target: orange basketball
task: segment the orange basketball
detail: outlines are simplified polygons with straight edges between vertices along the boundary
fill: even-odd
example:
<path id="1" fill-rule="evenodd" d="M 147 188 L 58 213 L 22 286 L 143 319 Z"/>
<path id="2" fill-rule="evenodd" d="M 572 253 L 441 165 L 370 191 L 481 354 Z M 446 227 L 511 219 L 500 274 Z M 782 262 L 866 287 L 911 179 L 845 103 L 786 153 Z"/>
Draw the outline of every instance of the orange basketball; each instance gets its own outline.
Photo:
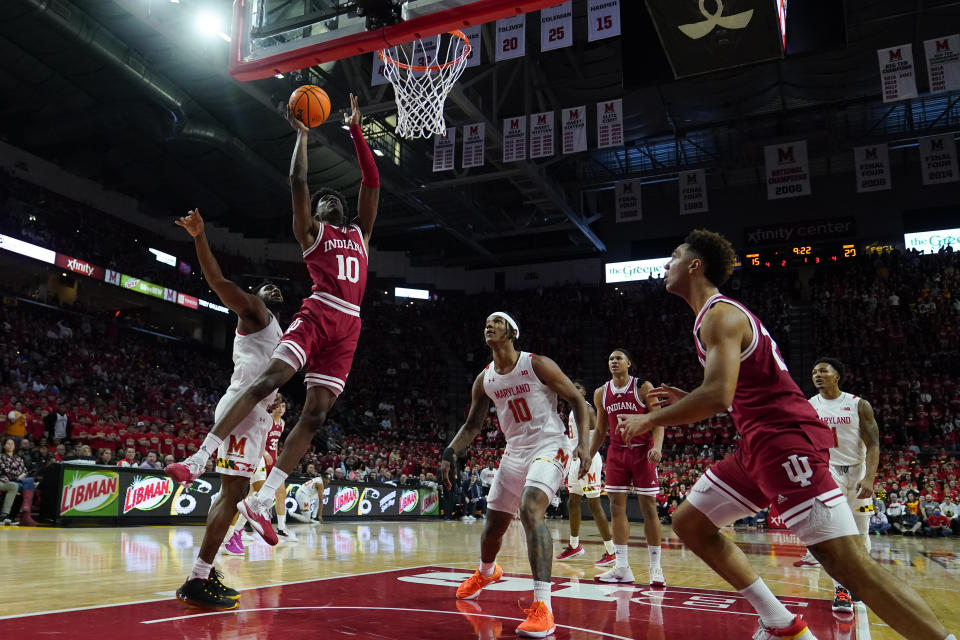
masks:
<path id="1" fill-rule="evenodd" d="M 299 121 L 311 128 L 318 126 L 326 120 L 330 113 L 331 105 L 327 93 L 322 89 L 314 85 L 304 85 L 294 90 L 288 101 L 288 105 L 291 112 Z"/>

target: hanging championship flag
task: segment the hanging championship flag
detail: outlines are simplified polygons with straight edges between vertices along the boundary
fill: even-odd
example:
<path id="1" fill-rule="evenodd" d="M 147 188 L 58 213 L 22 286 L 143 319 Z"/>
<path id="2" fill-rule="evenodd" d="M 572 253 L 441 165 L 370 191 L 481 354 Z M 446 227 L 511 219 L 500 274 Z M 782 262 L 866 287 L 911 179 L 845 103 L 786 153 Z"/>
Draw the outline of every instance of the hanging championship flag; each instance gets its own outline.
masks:
<path id="1" fill-rule="evenodd" d="M 541 21 L 541 52 L 572 46 L 573 42 L 572 13 L 572 0 L 555 6 L 542 9 L 540 13 Z"/>
<path id="2" fill-rule="evenodd" d="M 496 53 L 495 60 L 500 61 L 525 56 L 525 25 L 526 13 L 514 17 L 497 20 L 496 25 L 497 40 L 495 48 Z"/>
<path id="3" fill-rule="evenodd" d="M 563 109 L 561 118 L 562 126 L 562 153 L 566 154 L 587 151 L 586 119 L 586 110 L 584 105 L 579 107 L 567 108 Z"/>
<path id="4" fill-rule="evenodd" d="M 588 11 L 588 41 L 590 42 L 621 35 L 619 0 L 589 0 Z"/>
<path id="5" fill-rule="evenodd" d="M 923 185 L 930 185 L 957 182 L 960 177 L 958 173 L 957 152 L 953 133 L 943 135 L 919 138 L 919 149 L 921 158 L 922 176 Z"/>
<path id="6" fill-rule="evenodd" d="M 372 55 L 372 71 L 371 86 L 376 86 L 384 84 L 388 82 L 385 73 L 385 67 L 386 63 L 380 59 L 376 50 Z"/>
<path id="7" fill-rule="evenodd" d="M 527 119 L 524 115 L 519 117 L 503 119 L 503 162 L 512 162 L 521 161 L 526 159 L 526 129 Z"/>
<path id="8" fill-rule="evenodd" d="M 705 171 L 701 170 L 683 171 L 678 173 L 679 191 L 679 211 L 681 215 L 704 212 L 708 211 L 708 204 Z"/>
<path id="9" fill-rule="evenodd" d="M 638 179 L 634 181 L 618 182 L 615 186 L 616 214 L 616 223 L 642 221 L 641 183 Z"/>
<path id="10" fill-rule="evenodd" d="M 859 146 L 854 149 L 857 186 L 857 193 L 887 190 L 891 189 L 892 185 L 887 144 Z"/>
<path id="11" fill-rule="evenodd" d="M 770 145 L 764 147 L 768 193 L 768 199 L 777 199 L 807 195 L 811 195 L 811 190 L 807 152 L 807 144 L 804 140 L 777 145 Z"/>
<path id="12" fill-rule="evenodd" d="M 467 57 L 466 67 L 475 67 L 481 65 L 482 25 L 474 25 L 460 30 L 468 37 L 471 49 Z"/>
<path id="13" fill-rule="evenodd" d="M 464 125 L 463 153 L 462 168 L 469 168 L 483 166 L 485 153 L 485 124 L 483 123 Z"/>
<path id="14" fill-rule="evenodd" d="M 120 286 L 122 277 L 122 274 L 109 269 L 105 269 L 104 281 L 108 283 L 113 285 Z"/>
<path id="15" fill-rule="evenodd" d="M 622 98 L 605 102 L 597 103 L 597 132 L 598 148 L 623 146 L 623 123 Z"/>
<path id="16" fill-rule="evenodd" d="M 444 136 L 434 135 L 434 151 L 433 172 L 445 171 L 454 169 L 454 156 L 456 128 L 447 128 Z"/>
<path id="17" fill-rule="evenodd" d="M 554 123 L 555 119 L 553 110 L 548 112 L 532 114 L 530 117 L 530 158 L 533 159 L 553 156 L 555 152 L 554 133 Z"/>
<path id="18" fill-rule="evenodd" d="M 894 47 L 877 50 L 881 77 L 883 98 L 883 102 L 897 101 L 918 96 L 914 71 L 912 44 L 905 44 Z"/>
<path id="19" fill-rule="evenodd" d="M 924 41 L 924 45 L 930 89 L 932 93 L 960 89 L 960 35 L 951 35 L 951 36 Z"/>

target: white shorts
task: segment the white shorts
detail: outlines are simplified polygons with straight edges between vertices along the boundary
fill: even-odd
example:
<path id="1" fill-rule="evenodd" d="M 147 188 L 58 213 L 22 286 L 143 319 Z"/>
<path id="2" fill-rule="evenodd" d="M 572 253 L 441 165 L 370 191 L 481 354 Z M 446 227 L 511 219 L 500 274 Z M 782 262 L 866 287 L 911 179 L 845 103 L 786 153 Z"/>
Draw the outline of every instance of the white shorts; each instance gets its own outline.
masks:
<path id="1" fill-rule="evenodd" d="M 591 499 L 601 496 L 601 474 L 603 462 L 601 455 L 597 451 L 592 460 L 587 474 L 583 479 L 578 478 L 580 467 L 580 462 L 579 458 L 572 459 L 566 482 L 569 493 L 584 496 Z"/>
<path id="2" fill-rule="evenodd" d="M 573 448 L 571 439 L 564 435 L 546 441 L 538 446 L 522 449 L 506 449 L 500 463 L 499 469 L 492 483 L 487 499 L 488 508 L 513 515 L 518 513 L 524 487 L 537 487 L 547 495 L 548 501 L 552 499 L 562 484 L 570 466 Z"/>
<path id="3" fill-rule="evenodd" d="M 321 499 L 324 486 L 323 480 L 318 477 L 307 481 L 297 489 L 295 497 L 301 511 L 305 513 L 312 513 L 313 509 Z"/>
<path id="4" fill-rule="evenodd" d="M 857 498 L 858 491 L 857 485 L 863 478 L 865 474 L 865 463 L 847 466 L 841 465 L 835 465 L 831 463 L 829 467 L 831 475 L 847 499 L 850 509 L 855 513 L 865 513 L 870 515 L 874 512 L 872 498 L 862 499 Z"/>
<path id="5" fill-rule="evenodd" d="M 217 471 L 222 474 L 251 477 L 259 466 L 266 443 L 266 437 L 272 424 L 272 418 L 262 403 L 256 406 L 235 428 L 222 443 L 218 449 L 216 465 Z M 239 392 L 233 392 L 223 395 L 215 410 L 215 421 L 219 419 Z"/>
<path id="6" fill-rule="evenodd" d="M 251 479 L 251 483 L 263 482 L 267 479 L 267 475 L 265 459 L 261 456 L 259 463 L 256 470 Z"/>

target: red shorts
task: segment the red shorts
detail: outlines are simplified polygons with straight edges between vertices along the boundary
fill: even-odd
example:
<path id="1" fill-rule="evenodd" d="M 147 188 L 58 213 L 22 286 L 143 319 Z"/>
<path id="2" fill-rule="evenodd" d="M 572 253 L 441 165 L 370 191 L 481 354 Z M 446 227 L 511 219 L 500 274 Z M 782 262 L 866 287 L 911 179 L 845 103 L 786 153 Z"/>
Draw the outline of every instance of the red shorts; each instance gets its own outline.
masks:
<path id="1" fill-rule="evenodd" d="M 340 311 L 315 298 L 306 298 L 274 352 L 273 357 L 281 360 L 298 370 L 306 366 L 306 387 L 323 386 L 328 388 L 338 396 L 343 390 L 351 367 L 361 328 L 360 317 Z"/>
<path id="2" fill-rule="evenodd" d="M 606 484 L 605 489 L 607 493 L 635 493 L 642 495 L 654 497 L 659 493 L 659 484 L 656 465 L 650 463 L 648 459 L 649 446 L 641 446 L 627 447 L 612 445 L 608 448 L 606 464 Z"/>

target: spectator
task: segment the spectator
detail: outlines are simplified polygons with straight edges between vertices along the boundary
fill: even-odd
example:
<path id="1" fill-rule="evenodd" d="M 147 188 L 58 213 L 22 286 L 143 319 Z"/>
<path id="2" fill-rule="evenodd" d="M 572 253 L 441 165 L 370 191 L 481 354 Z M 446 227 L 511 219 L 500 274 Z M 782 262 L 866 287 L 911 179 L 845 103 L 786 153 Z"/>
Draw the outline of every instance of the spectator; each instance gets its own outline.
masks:
<path id="1" fill-rule="evenodd" d="M 952 534 L 950 518 L 940 513 L 939 505 L 928 518 L 924 531 L 928 536 L 947 536 Z"/>
<path id="2" fill-rule="evenodd" d="M 113 456 L 113 452 L 107 448 L 103 448 L 99 450 L 97 458 L 97 464 L 102 465 L 114 465 Z"/>
<path id="3" fill-rule="evenodd" d="M 889 499 L 887 504 L 886 515 L 891 526 L 896 527 L 906 512 L 906 508 L 899 498 L 897 492 L 891 492 L 889 495 Z"/>
<path id="4" fill-rule="evenodd" d="M 23 403 L 17 402 L 12 410 L 7 414 L 6 432 L 6 436 L 13 437 L 17 448 L 22 440 L 26 434 L 26 426 L 28 417 L 24 412 Z"/>
<path id="5" fill-rule="evenodd" d="M 495 476 L 496 478 L 497 469 L 493 460 L 490 460 L 487 467 L 480 472 L 480 478 L 483 489 L 484 495 L 488 494 Z"/>
<path id="6" fill-rule="evenodd" d="M 96 464 L 96 460 L 92 454 L 92 450 L 90 446 L 91 445 L 83 444 L 76 448 L 75 455 L 67 457 L 67 461 L 76 464 L 92 465 Z"/>
<path id="7" fill-rule="evenodd" d="M 881 511 L 874 511 L 869 522 L 869 533 L 879 535 L 885 535 L 891 528 L 891 527 L 885 514 Z"/>
<path id="8" fill-rule="evenodd" d="M 176 462 L 175 457 L 171 454 L 167 454 L 166 456 L 165 454 L 163 461 L 162 466 L 165 467 Z"/>
<path id="9" fill-rule="evenodd" d="M 940 508 L 939 502 L 935 500 L 933 494 L 927 494 L 924 501 L 920 505 L 921 515 L 923 518 L 927 518 Z"/>
<path id="10" fill-rule="evenodd" d="M 922 523 L 918 515 L 912 512 L 908 509 L 899 521 L 892 526 L 903 535 L 909 533 L 914 536 L 921 529 Z"/>
<path id="11" fill-rule="evenodd" d="M 34 489 L 34 479 L 28 476 L 24 461 L 16 452 L 15 438 L 11 436 L 3 437 L 3 446 L 0 455 L 0 492 L 4 493 L 4 500 L 0 509 L 0 523 L 9 525 L 12 521 L 10 514 L 17 492 L 21 492 L 23 497 L 20 518 L 20 524 L 27 526 L 36 526 L 31 514 Z"/>
<path id="12" fill-rule="evenodd" d="M 125 448 L 125 456 L 117 462 L 117 466 L 124 467 L 137 467 L 136 456 L 136 449 L 132 447 Z"/>
<path id="13" fill-rule="evenodd" d="M 463 519 L 470 521 L 474 521 L 476 519 L 474 514 L 479 510 L 481 514 L 481 518 L 485 518 L 486 506 L 486 500 L 483 496 L 482 490 L 477 473 L 470 473 L 469 480 L 463 486 L 461 492 L 463 497 L 464 509 L 464 514 Z"/>
<path id="14" fill-rule="evenodd" d="M 156 469 L 158 470 L 163 468 L 157 457 L 157 452 L 150 450 L 152 451 L 148 451 L 146 458 L 140 463 L 140 468 Z"/>

